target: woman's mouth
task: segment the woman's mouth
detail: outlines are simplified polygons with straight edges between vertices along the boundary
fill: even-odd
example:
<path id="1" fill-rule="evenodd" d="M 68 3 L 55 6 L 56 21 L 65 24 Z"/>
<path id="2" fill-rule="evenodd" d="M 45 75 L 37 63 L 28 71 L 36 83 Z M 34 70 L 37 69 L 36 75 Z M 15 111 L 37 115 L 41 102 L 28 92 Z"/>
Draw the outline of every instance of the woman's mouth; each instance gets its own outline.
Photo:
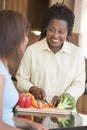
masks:
<path id="1" fill-rule="evenodd" d="M 58 43 L 60 41 L 57 39 L 52 39 L 53 42 Z"/>

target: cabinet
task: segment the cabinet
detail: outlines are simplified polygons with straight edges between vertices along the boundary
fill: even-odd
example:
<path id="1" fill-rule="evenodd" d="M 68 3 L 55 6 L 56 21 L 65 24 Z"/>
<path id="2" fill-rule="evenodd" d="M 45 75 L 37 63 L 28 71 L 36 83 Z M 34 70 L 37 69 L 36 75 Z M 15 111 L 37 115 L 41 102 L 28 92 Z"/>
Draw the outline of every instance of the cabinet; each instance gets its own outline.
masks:
<path id="1" fill-rule="evenodd" d="M 49 7 L 49 0 L 29 0 L 28 7 L 28 18 L 31 24 L 32 31 L 33 30 L 38 30 L 39 29 L 40 30 L 42 23 L 42 22 L 44 15 Z"/>

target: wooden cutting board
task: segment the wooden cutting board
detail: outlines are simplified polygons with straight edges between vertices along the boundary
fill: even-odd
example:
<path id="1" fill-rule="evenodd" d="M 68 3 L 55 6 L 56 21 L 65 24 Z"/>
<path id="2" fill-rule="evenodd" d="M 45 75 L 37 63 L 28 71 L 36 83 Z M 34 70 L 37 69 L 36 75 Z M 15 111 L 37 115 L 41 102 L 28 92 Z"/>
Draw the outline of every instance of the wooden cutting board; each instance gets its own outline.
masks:
<path id="1" fill-rule="evenodd" d="M 34 113 L 38 113 L 41 114 L 39 113 L 44 114 L 50 114 L 63 115 L 70 115 L 71 114 L 71 110 L 59 110 L 55 108 L 48 108 L 38 109 L 34 107 L 26 108 L 21 108 L 18 106 L 16 106 L 15 111 L 20 112 Z"/>

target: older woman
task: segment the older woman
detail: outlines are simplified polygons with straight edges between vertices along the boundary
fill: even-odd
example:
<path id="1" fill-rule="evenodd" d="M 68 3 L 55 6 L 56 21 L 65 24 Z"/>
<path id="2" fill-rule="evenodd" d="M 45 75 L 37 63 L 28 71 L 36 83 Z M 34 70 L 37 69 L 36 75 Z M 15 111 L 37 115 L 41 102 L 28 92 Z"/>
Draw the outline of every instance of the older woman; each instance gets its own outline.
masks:
<path id="1" fill-rule="evenodd" d="M 85 87 L 85 65 L 84 58 L 81 52 L 80 48 L 69 42 L 68 41 L 68 37 L 71 33 L 73 28 L 74 22 L 74 17 L 75 17 L 72 11 L 66 6 L 65 5 L 56 3 L 51 7 L 48 10 L 43 20 L 41 36 L 41 40 L 34 44 L 28 47 L 24 55 L 18 70 L 17 75 L 17 79 L 18 83 L 17 85 L 19 90 L 22 91 L 28 91 L 32 93 L 36 98 L 40 98 L 41 99 L 45 98 L 55 106 L 57 105 L 59 96 L 64 93 L 68 93 L 75 97 L 76 101 L 83 94 Z"/>

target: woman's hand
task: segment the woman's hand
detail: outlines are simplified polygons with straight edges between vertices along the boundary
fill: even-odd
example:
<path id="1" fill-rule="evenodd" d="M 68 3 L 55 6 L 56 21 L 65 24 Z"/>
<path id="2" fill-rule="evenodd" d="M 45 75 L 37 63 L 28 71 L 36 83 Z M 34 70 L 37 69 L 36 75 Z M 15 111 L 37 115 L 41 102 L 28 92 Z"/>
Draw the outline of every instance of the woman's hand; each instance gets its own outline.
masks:
<path id="1" fill-rule="evenodd" d="M 48 128 L 42 124 L 29 120 L 21 118 L 15 117 L 13 119 L 15 124 L 17 128 L 22 128 L 21 130 L 23 129 L 34 130 L 48 130 Z M 18 130 L 20 129 L 16 129 Z M 4 129 L 3 128 L 3 130 L 4 130 Z"/>
<path id="2" fill-rule="evenodd" d="M 60 98 L 58 96 L 54 96 L 52 99 L 51 103 L 54 107 L 57 106 L 58 102 L 58 98 Z"/>
<path id="3" fill-rule="evenodd" d="M 41 124 L 33 122 L 33 124 L 31 128 L 31 130 L 47 130 L 49 129 L 45 126 Z"/>
<path id="4" fill-rule="evenodd" d="M 29 90 L 29 92 L 33 95 L 35 95 L 33 96 L 37 99 L 44 99 L 46 97 L 46 93 L 45 92 L 42 88 L 38 88 L 37 86 L 32 86 Z"/>

